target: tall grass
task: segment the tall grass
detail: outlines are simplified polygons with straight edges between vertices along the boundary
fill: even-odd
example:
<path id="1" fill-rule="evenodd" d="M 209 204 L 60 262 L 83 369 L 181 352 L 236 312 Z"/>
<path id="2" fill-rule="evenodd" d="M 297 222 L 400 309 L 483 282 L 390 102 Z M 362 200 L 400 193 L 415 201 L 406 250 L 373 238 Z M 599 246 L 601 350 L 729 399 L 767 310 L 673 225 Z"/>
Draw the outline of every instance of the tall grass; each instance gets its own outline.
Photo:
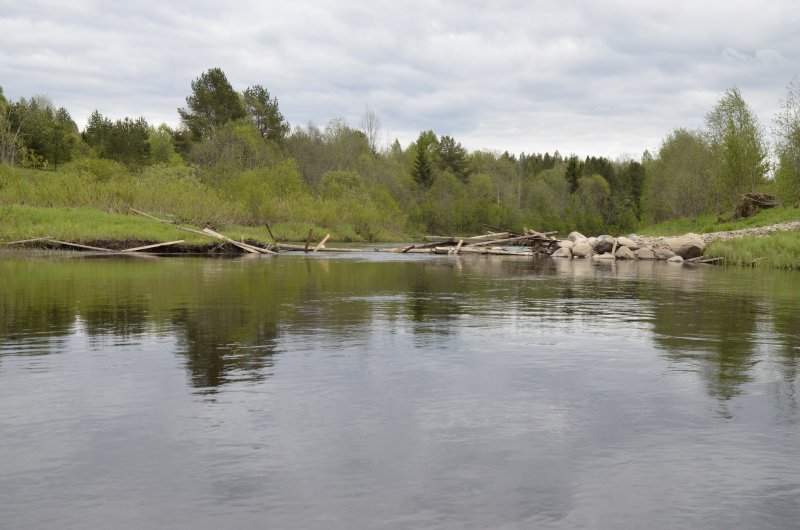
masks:
<path id="1" fill-rule="evenodd" d="M 725 257 L 725 264 L 730 265 L 791 269 L 800 269 L 800 229 L 786 232 L 780 232 L 764 237 L 743 237 L 710 243 L 704 254 L 709 257 Z"/>

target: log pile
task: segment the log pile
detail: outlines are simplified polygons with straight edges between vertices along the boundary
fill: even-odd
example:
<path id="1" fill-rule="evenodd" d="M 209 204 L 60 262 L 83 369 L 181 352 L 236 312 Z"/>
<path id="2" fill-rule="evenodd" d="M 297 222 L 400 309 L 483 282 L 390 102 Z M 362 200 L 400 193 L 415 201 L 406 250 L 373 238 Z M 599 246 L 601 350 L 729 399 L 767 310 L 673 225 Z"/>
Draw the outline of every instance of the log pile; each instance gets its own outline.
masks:
<path id="1" fill-rule="evenodd" d="M 424 238 L 425 244 L 400 247 L 388 250 L 392 252 L 403 253 L 454 254 L 511 255 L 529 256 L 534 255 L 551 255 L 558 247 L 558 240 L 552 236 L 557 232 L 542 233 L 532 230 L 525 230 L 523 234 L 488 226 L 486 227 L 496 231 L 477 236 L 428 236 Z M 529 250 L 513 250 L 505 247 L 525 247 Z"/>
<path id="2" fill-rule="evenodd" d="M 750 192 L 742 195 L 735 209 L 734 216 L 730 219 L 734 221 L 758 214 L 761 210 L 770 208 L 781 205 L 776 196 L 764 193 Z"/>

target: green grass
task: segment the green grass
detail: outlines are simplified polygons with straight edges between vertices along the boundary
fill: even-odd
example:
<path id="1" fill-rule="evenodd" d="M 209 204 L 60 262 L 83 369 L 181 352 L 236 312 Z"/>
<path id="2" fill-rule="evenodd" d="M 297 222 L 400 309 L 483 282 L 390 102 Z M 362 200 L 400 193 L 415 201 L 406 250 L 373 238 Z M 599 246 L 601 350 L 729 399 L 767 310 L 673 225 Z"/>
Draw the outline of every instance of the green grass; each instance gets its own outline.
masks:
<path id="1" fill-rule="evenodd" d="M 637 234 L 646 236 L 679 235 L 691 232 L 696 233 L 703 233 L 734 230 L 752 227 L 763 226 L 791 221 L 800 220 L 800 208 L 784 207 L 778 207 L 765 210 L 754 216 L 736 221 L 718 222 L 716 216 L 707 214 L 700 216 L 693 220 L 685 218 L 666 221 L 658 224 L 643 227 L 637 230 Z"/>
<path id="2" fill-rule="evenodd" d="M 800 229 L 786 232 L 780 232 L 764 237 L 744 237 L 721 241 L 715 241 L 709 245 L 704 254 L 708 257 L 724 257 L 726 265 L 732 265 L 789 269 L 800 269 Z"/>

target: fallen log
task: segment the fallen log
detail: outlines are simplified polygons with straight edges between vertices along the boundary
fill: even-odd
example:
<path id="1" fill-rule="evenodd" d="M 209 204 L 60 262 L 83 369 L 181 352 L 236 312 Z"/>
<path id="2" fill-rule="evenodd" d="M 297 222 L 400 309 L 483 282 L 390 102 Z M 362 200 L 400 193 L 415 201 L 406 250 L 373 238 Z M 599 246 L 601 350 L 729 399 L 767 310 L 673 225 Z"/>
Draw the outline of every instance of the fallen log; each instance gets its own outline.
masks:
<path id="1" fill-rule="evenodd" d="M 119 252 L 136 252 L 144 250 L 179 244 L 184 242 L 184 240 L 177 240 L 175 241 L 167 242 L 163 243 L 159 243 L 143 246 L 125 249 L 124 249 Z"/>
<path id="2" fill-rule="evenodd" d="M 313 252 L 317 252 L 322 248 L 324 248 L 324 245 L 326 241 L 330 238 L 330 234 L 327 234 L 313 250 Z"/>
<path id="3" fill-rule="evenodd" d="M 500 239 L 487 242 L 482 242 L 472 243 L 465 246 L 472 247 L 483 246 L 491 244 L 501 244 L 523 241 L 528 240 L 533 241 L 556 242 L 540 235 L 527 235 L 525 236 L 520 236 L 512 237 L 504 239 Z"/>
<path id="4" fill-rule="evenodd" d="M 443 236 L 425 236 L 424 239 L 426 243 L 437 244 L 451 244 L 455 245 L 459 240 L 463 240 L 465 244 L 469 244 L 483 242 L 489 242 L 510 237 L 512 235 L 507 232 L 502 232 L 498 233 L 494 233 L 478 236 L 465 237 Z"/>
<path id="5" fill-rule="evenodd" d="M 35 238 L 15 241 L 7 242 L 3 243 L 3 245 L 12 246 L 10 245 L 24 244 L 43 241 L 52 241 L 52 237 L 41 237 Z"/>
<path id="6" fill-rule="evenodd" d="M 111 249 L 91 246 L 69 242 L 62 241 L 53 239 L 49 239 L 48 241 L 62 245 L 67 246 L 89 250 L 114 253 L 115 251 Z"/>
<path id="7" fill-rule="evenodd" d="M 203 232 L 208 235 L 227 242 L 250 253 L 276 254 L 276 252 L 263 248 L 237 241 L 212 230 L 206 227 Z"/>

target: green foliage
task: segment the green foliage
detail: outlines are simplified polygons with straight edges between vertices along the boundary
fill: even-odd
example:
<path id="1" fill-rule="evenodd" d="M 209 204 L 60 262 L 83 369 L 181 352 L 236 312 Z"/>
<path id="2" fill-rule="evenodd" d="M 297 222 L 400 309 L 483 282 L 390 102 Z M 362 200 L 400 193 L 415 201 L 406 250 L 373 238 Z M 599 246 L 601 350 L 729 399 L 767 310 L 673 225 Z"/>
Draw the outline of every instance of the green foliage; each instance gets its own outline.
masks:
<path id="1" fill-rule="evenodd" d="M 467 151 L 461 144 L 456 142 L 452 137 L 446 135 L 441 137 L 436 148 L 438 165 L 440 170 L 451 172 L 463 182 L 467 180 Z"/>
<path id="2" fill-rule="evenodd" d="M 429 158 L 428 151 L 424 147 L 420 147 L 418 144 L 414 165 L 411 171 L 412 177 L 420 188 L 427 188 L 431 186 L 433 182 L 433 172 Z"/>
<path id="3" fill-rule="evenodd" d="M 238 93 L 232 87 L 224 73 L 220 68 L 210 68 L 191 83 L 192 93 L 186 97 L 187 108 L 177 109 L 183 123 L 191 133 L 192 137 L 196 140 L 213 138 L 228 122 L 238 120 L 246 116 L 245 108 Z"/>
<path id="4" fill-rule="evenodd" d="M 715 198 L 717 194 L 713 178 L 714 164 L 712 149 L 701 133 L 684 129 L 676 129 L 663 142 L 656 159 L 648 163 L 646 180 L 643 193 L 644 208 L 649 222 L 660 222 L 667 219 L 679 217 L 696 217 L 702 213 L 714 211 L 716 204 Z"/>
<path id="5" fill-rule="evenodd" d="M 754 112 L 744 100 L 738 88 L 733 88 L 726 91 L 716 105 L 706 116 L 706 123 L 712 152 L 714 156 L 714 174 L 717 185 L 722 194 L 722 206 L 733 207 L 740 195 L 749 191 L 754 191 L 763 184 L 768 167 L 766 160 L 767 152 L 762 132 Z"/>
<path id="6" fill-rule="evenodd" d="M 789 204 L 800 204 L 800 78 L 797 78 L 788 85 L 785 99 L 781 103 L 781 108 L 774 121 L 774 131 L 777 138 L 776 149 L 779 161 L 775 176 L 777 190 L 783 201 Z"/>
<path id="7" fill-rule="evenodd" d="M 87 126 L 82 135 L 85 142 L 89 145 L 96 156 L 103 158 L 109 158 L 132 167 L 138 167 L 149 163 L 151 154 L 150 129 L 146 121 L 143 117 L 133 120 L 127 117 L 122 120 L 112 121 L 102 116 L 98 111 L 94 111 L 88 121 Z"/>
<path id="8" fill-rule="evenodd" d="M 182 159 L 178 155 L 175 148 L 175 140 L 174 142 L 175 132 L 167 125 L 163 123 L 157 127 L 150 127 L 148 133 L 148 139 L 150 150 L 151 161 L 155 164 L 167 164 L 174 165 L 182 163 Z"/>
<path id="9" fill-rule="evenodd" d="M 200 167 L 203 180 L 210 183 L 218 183 L 224 186 L 242 172 L 248 170 L 272 165 L 280 159 L 279 151 L 273 143 L 264 141 L 259 130 L 252 123 L 242 121 L 227 123 L 212 137 L 203 142 L 195 144 L 191 152 L 191 159 Z"/>
<path id="10" fill-rule="evenodd" d="M 248 118 L 257 128 L 264 139 L 280 142 L 284 140 L 290 131 L 290 127 L 279 110 L 277 98 L 271 97 L 268 91 L 262 85 L 255 85 L 246 89 L 243 94 L 243 100 L 244 108 Z"/>
<path id="11" fill-rule="evenodd" d="M 72 152 L 79 138 L 77 128 L 66 108 L 56 108 L 50 100 L 42 96 L 37 96 L 27 101 L 24 97 L 9 106 L 8 114 L 9 128 L 23 144 L 25 149 L 20 161 L 24 166 L 34 168 L 45 168 L 52 165 L 56 169 L 59 164 L 69 161 L 72 156 Z"/>

